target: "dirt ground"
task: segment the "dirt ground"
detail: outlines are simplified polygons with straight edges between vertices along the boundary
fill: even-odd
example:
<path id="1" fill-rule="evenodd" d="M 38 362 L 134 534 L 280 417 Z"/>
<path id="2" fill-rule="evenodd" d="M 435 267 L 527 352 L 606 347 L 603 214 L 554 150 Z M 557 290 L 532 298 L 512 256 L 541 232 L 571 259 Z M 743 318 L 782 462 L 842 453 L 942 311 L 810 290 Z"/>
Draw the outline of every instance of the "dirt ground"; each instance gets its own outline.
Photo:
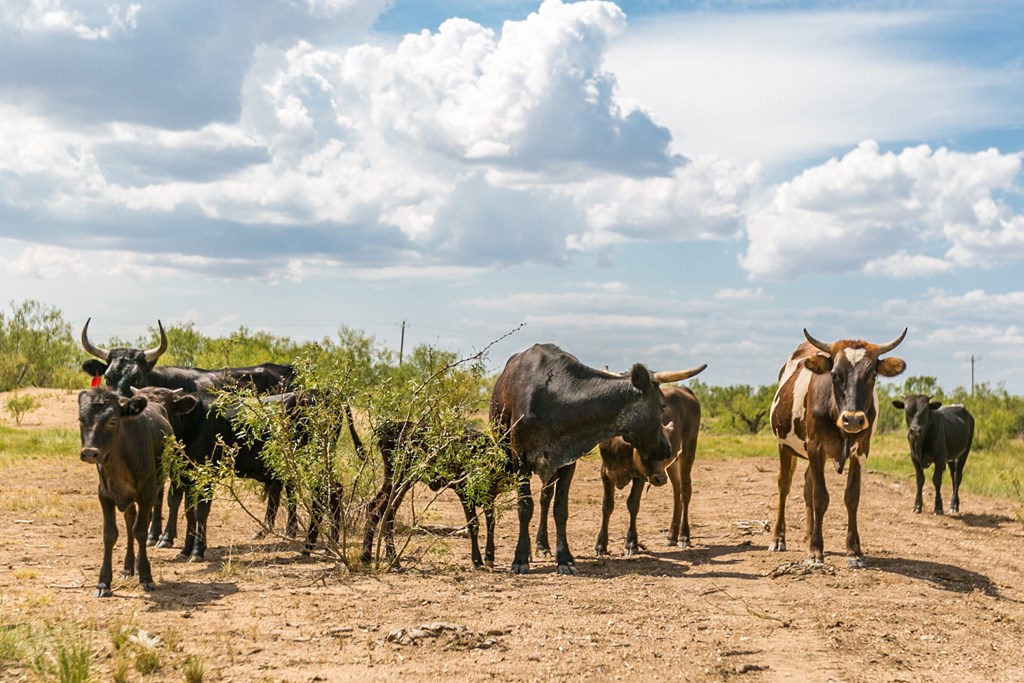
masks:
<path id="1" fill-rule="evenodd" d="M 812 571 L 803 566 L 803 507 L 799 484 L 790 500 L 789 552 L 769 553 L 763 524 L 775 516 L 775 458 L 701 462 L 699 445 L 692 512 L 694 549 L 665 546 L 671 507 L 670 488 L 648 490 L 642 504 L 638 533 L 647 550 L 630 558 L 620 556 L 627 519 L 622 491 L 612 521 L 612 557 L 598 560 L 592 551 L 600 520 L 599 462 L 582 460 L 572 487 L 569 532 L 580 576 L 557 576 L 552 558 L 536 558 L 529 576 L 509 573 L 517 527 L 514 513 L 506 513 L 498 524 L 497 570 L 472 571 L 467 540 L 451 539 L 450 564 L 385 575 L 344 574 L 322 561 L 297 559 L 295 552 L 273 540 L 250 541 L 255 524 L 232 503 L 218 500 L 211 518 L 209 561 L 185 564 L 175 561 L 176 549 L 152 550 L 157 591 L 146 595 L 133 580 L 115 582 L 113 599 L 92 598 L 101 557 L 101 517 L 95 497 L 96 471 L 69 452 L 66 462 L 6 469 L 0 517 L 0 616 L 4 625 L 45 621 L 70 625 L 92 635 L 99 680 L 109 680 L 114 666 L 111 625 L 130 624 L 160 638 L 163 667 L 143 680 L 180 681 L 183 657 L 196 654 L 205 664 L 207 681 L 611 680 L 734 681 L 1024 681 L 1024 533 L 1019 502 L 963 495 L 960 516 L 912 515 L 912 483 L 868 471 L 862 496 L 859 525 L 868 568 L 848 569 L 843 559 L 845 524 L 841 477 L 831 470 L 828 481 L 833 502 L 826 517 L 826 569 Z M 56 395 L 46 417 L 30 415 L 25 424 L 58 422 L 74 428 L 74 394 Z M 453 496 L 430 523 L 457 525 L 462 515 Z M 32 680 L 30 671 L 0 666 L 4 680 Z M 114 558 L 123 553 L 123 531 Z M 132 669 L 129 680 L 144 679 Z"/>

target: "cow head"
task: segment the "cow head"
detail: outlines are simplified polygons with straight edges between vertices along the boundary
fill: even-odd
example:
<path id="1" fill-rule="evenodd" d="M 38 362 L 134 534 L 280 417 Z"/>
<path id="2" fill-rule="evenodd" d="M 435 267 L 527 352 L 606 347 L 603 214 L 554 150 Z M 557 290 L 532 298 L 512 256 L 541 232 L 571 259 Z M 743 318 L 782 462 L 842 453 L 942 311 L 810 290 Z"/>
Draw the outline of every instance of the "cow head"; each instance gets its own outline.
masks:
<path id="1" fill-rule="evenodd" d="M 942 404 L 938 401 L 931 401 L 929 396 L 918 394 L 905 395 L 903 400 L 896 399 L 892 401 L 893 406 L 905 412 L 905 417 L 908 428 L 908 439 L 913 454 L 919 456 L 921 452 L 922 443 L 929 423 L 931 412 L 940 408 Z"/>
<path id="2" fill-rule="evenodd" d="M 111 455 L 119 446 L 121 431 L 121 420 L 139 415 L 146 408 L 147 399 L 141 396 L 128 398 L 103 389 L 97 388 L 80 392 L 78 397 L 81 444 L 80 458 L 84 462 L 100 465 L 105 464 Z"/>
<path id="3" fill-rule="evenodd" d="M 664 397 L 658 384 L 685 380 L 698 374 L 706 368 L 706 364 L 689 370 L 651 373 L 644 365 L 636 363 L 629 373 L 632 386 L 638 394 L 636 402 L 627 410 L 621 435 L 624 440 L 640 452 L 641 457 L 654 461 L 667 461 L 671 455 L 671 449 L 665 431 L 672 428 L 672 424 L 663 425 Z"/>
<path id="4" fill-rule="evenodd" d="M 889 377 L 898 375 L 905 370 L 906 364 L 902 359 L 893 357 L 881 359 L 882 355 L 891 351 L 901 343 L 907 332 L 906 327 L 899 336 L 888 343 L 877 345 L 858 340 L 842 340 L 830 343 L 821 342 L 810 335 L 805 328 L 803 332 L 808 342 L 821 352 L 804 360 L 805 367 L 817 374 L 830 374 L 836 410 L 834 416 L 838 429 L 846 435 L 855 435 L 869 430 L 875 417 L 874 386 L 877 375 Z M 847 452 L 844 447 L 844 455 L 840 458 L 839 469 L 841 473 Z"/>
<path id="5" fill-rule="evenodd" d="M 198 405 L 199 401 L 195 395 L 189 393 L 185 393 L 183 389 L 171 389 L 160 387 L 150 387 L 140 388 L 133 386 L 129 389 L 133 396 L 143 397 L 151 402 L 162 406 L 176 435 L 180 435 L 182 431 L 182 421 L 180 416 L 189 413 Z"/>
<path id="6" fill-rule="evenodd" d="M 84 350 L 99 360 L 90 359 L 82 364 L 83 371 L 94 377 L 103 376 L 108 388 L 123 396 L 131 396 L 130 390 L 131 386 L 144 386 L 146 383 L 144 378 L 154 367 L 160 356 L 166 351 L 168 346 L 167 337 L 161 322 L 157 321 L 160 334 L 160 344 L 156 347 L 146 350 L 120 347 L 111 349 L 106 349 L 94 346 L 88 339 L 89 318 L 82 329 L 81 339 Z"/>

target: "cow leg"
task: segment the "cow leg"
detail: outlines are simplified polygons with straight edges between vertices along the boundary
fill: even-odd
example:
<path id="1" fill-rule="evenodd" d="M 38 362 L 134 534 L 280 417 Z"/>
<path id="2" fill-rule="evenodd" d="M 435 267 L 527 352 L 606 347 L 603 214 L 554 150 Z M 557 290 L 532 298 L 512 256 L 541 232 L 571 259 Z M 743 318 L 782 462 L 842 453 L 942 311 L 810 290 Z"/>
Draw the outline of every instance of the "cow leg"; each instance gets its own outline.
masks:
<path id="1" fill-rule="evenodd" d="M 187 534 L 179 558 L 188 561 L 204 560 L 207 546 L 207 523 L 212 501 L 204 492 L 198 492 L 194 495 L 204 495 L 194 502 L 187 501 L 186 506 Z"/>
<path id="2" fill-rule="evenodd" d="M 136 571 L 135 544 L 137 531 L 136 524 L 140 516 L 137 505 L 133 502 L 128 505 L 123 512 L 123 516 L 126 530 L 126 550 L 121 577 L 123 579 L 127 579 L 135 575 Z M 143 538 L 143 547 L 145 542 Z"/>
<path id="3" fill-rule="evenodd" d="M 521 473 L 518 495 L 518 510 L 519 532 L 512 568 L 513 574 L 525 574 L 529 572 L 531 553 L 529 533 L 529 526 L 533 513 L 534 504 L 531 490 L 529 473 Z"/>
<path id="4" fill-rule="evenodd" d="M 155 506 L 154 500 L 144 496 L 139 502 L 138 515 L 134 525 L 134 539 L 139 545 L 135 567 L 139 578 L 140 587 L 147 592 L 155 589 L 155 584 L 153 580 L 150 561 L 148 557 L 147 538 L 147 528 L 150 522 L 149 518 Z"/>
<path id="5" fill-rule="evenodd" d="M 480 551 L 478 539 L 479 527 L 479 522 L 475 504 L 461 491 L 456 491 L 462 505 L 466 519 L 468 532 L 470 537 L 471 549 L 471 557 L 474 566 L 478 568 L 483 566 L 483 559 Z"/>
<path id="6" fill-rule="evenodd" d="M 779 460 L 778 489 L 779 495 L 776 520 L 774 528 L 772 540 L 769 546 L 769 551 L 786 551 L 786 526 L 785 511 L 786 501 L 790 491 L 796 462 L 796 458 L 788 447 L 779 444 Z"/>
<path id="7" fill-rule="evenodd" d="M 595 547 L 595 552 L 598 557 L 608 553 L 609 521 L 615 506 L 614 495 L 615 491 L 613 482 L 604 467 L 602 467 L 601 475 L 603 488 L 602 507 L 602 521 Z"/>
<path id="8" fill-rule="evenodd" d="M 849 471 L 844 499 L 848 516 L 848 524 L 846 544 L 847 554 L 846 562 L 849 567 L 860 568 L 866 566 L 860 544 L 858 522 L 858 511 L 860 496 L 862 471 L 860 458 L 854 457 L 849 460 Z"/>
<path id="9" fill-rule="evenodd" d="M 540 494 L 540 512 L 538 528 L 536 538 L 536 546 L 537 556 L 544 557 L 550 556 L 550 548 L 548 530 L 548 520 L 551 501 L 554 494 L 555 486 L 555 482 L 553 481 L 543 485 Z"/>
<path id="10" fill-rule="evenodd" d="M 624 555 L 628 557 L 636 554 L 639 550 L 638 536 L 636 526 L 636 520 L 639 510 L 641 497 L 645 480 L 641 478 L 633 478 L 630 493 L 627 499 L 627 508 L 629 512 L 629 527 L 625 538 Z"/>
<path id="11" fill-rule="evenodd" d="M 932 480 L 935 492 L 935 496 L 933 513 L 937 515 L 944 515 L 944 509 L 941 494 L 941 484 L 946 465 L 945 460 L 941 458 L 936 458 Z"/>
<path id="12" fill-rule="evenodd" d="M 176 529 L 178 516 L 185 489 L 182 485 L 177 485 L 170 483 L 168 487 L 167 498 L 168 515 L 164 531 L 159 540 L 155 545 L 156 548 L 164 548 L 173 546 L 176 536 Z"/>
<path id="13" fill-rule="evenodd" d="M 921 513 L 923 505 L 923 486 L 925 478 L 924 472 L 922 467 L 918 460 L 912 458 L 912 462 L 915 469 L 916 493 L 913 511 L 915 513 Z"/>
<path id="14" fill-rule="evenodd" d="M 375 498 L 371 501 L 367 513 L 367 517 L 364 529 L 364 535 L 361 559 L 362 564 L 368 566 L 373 558 L 374 537 L 384 511 L 387 506 L 392 494 L 393 486 L 386 472 L 384 481 Z"/>
<path id="15" fill-rule="evenodd" d="M 952 514 L 958 514 L 960 501 L 959 498 L 959 488 L 961 483 L 964 466 L 968 453 L 964 453 L 960 458 L 956 460 L 950 465 L 950 469 L 952 488 L 952 496 L 949 511 Z"/>
<path id="16" fill-rule="evenodd" d="M 266 500 L 265 516 L 262 526 L 250 537 L 254 540 L 258 540 L 264 538 L 273 532 L 277 514 L 283 489 L 283 484 L 279 481 L 275 480 L 268 482 L 264 482 L 264 493 Z"/>
<path id="17" fill-rule="evenodd" d="M 568 515 L 568 494 L 571 482 L 575 471 L 576 463 L 574 462 L 559 469 L 556 475 L 554 502 L 554 518 L 556 529 L 556 560 L 558 573 L 565 575 L 574 575 L 578 574 L 573 557 L 568 547 L 566 530 Z"/>
<path id="18" fill-rule="evenodd" d="M 823 541 L 823 519 L 829 504 L 829 495 L 826 488 L 824 469 L 825 459 L 823 454 L 809 455 L 809 463 L 807 473 L 805 477 L 805 502 L 809 503 L 808 518 L 808 527 L 809 561 L 815 564 L 824 564 Z"/>
<path id="19" fill-rule="evenodd" d="M 670 468 L 668 472 L 673 491 L 673 511 L 672 524 L 670 528 L 668 546 L 691 547 L 690 529 L 688 515 L 688 510 L 692 494 L 692 468 L 694 460 L 695 443 L 688 454 L 684 452 Z"/>
<path id="20" fill-rule="evenodd" d="M 494 566 L 495 556 L 495 541 L 494 543 L 496 517 L 495 512 L 495 505 L 496 491 L 492 493 L 490 500 L 483 507 L 485 517 L 486 533 L 486 542 L 484 554 L 484 562 L 486 567 L 491 568 Z"/>
<path id="21" fill-rule="evenodd" d="M 111 590 L 112 578 L 112 551 L 118 536 L 116 521 L 115 506 L 112 500 L 100 495 L 100 503 L 103 515 L 103 542 L 104 546 L 102 563 L 98 581 L 94 594 L 95 597 L 109 597 L 113 594 Z"/>
<path id="22" fill-rule="evenodd" d="M 394 540 L 395 518 L 398 510 L 408 491 L 412 488 L 412 484 L 403 482 L 396 488 L 393 500 L 389 501 L 385 509 L 382 524 L 382 532 L 384 536 L 386 557 L 390 560 L 390 568 L 396 571 L 401 569 Z"/>
<path id="23" fill-rule="evenodd" d="M 298 504 L 293 490 L 285 488 L 287 515 L 285 533 L 287 538 L 296 538 L 298 534 L 299 521 L 298 516 Z"/>
<path id="24" fill-rule="evenodd" d="M 155 499 L 152 506 L 150 529 L 146 541 L 146 546 L 155 546 L 159 540 L 162 528 L 162 512 L 164 497 L 164 484 L 161 482 Z"/>

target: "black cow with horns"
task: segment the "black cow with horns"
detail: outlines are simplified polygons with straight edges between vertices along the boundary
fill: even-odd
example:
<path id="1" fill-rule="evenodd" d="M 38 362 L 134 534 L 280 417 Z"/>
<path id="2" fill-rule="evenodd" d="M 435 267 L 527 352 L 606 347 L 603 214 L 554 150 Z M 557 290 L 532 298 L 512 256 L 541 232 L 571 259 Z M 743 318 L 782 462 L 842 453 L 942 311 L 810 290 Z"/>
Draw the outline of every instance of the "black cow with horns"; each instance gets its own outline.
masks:
<path id="1" fill-rule="evenodd" d="M 531 558 L 529 528 L 534 506 L 529 477 L 536 472 L 545 488 L 553 486 L 557 572 L 568 575 L 579 573 L 567 543 L 568 492 L 577 460 L 600 442 L 614 436 L 621 436 L 642 453 L 654 460 L 669 460 L 671 450 L 662 428 L 663 395 L 658 384 L 679 381 L 694 376 L 707 366 L 676 372 L 652 372 L 638 362 L 630 372 L 618 375 L 586 366 L 575 357 L 552 344 L 538 344 L 511 357 L 496 382 L 490 405 L 490 419 L 508 454 L 509 470 L 521 476 L 519 491 L 519 536 L 512 569 L 517 574 L 528 573 Z"/>
<path id="2" fill-rule="evenodd" d="M 245 386 L 261 394 L 277 394 L 289 391 L 294 372 L 291 364 L 264 363 L 257 365 L 214 370 L 176 366 L 156 366 L 158 360 L 168 347 L 167 335 L 159 319 L 160 344 L 156 347 L 147 350 L 121 347 L 107 349 L 93 345 L 87 337 L 91 318 L 86 321 L 81 334 L 81 342 L 86 352 L 95 357 L 82 363 L 82 370 L 94 377 L 103 376 L 108 388 L 123 396 L 130 397 L 132 387 L 142 388 L 151 386 L 172 389 L 181 389 L 189 393 L 201 392 L 233 385 Z"/>

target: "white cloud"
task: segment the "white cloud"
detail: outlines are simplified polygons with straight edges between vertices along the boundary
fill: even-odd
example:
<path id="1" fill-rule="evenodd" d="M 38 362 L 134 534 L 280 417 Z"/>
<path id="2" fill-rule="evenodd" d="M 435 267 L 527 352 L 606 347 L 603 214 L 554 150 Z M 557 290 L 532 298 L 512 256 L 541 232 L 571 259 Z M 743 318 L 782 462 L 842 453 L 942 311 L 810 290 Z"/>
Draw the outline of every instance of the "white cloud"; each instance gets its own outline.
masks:
<path id="1" fill-rule="evenodd" d="M 134 3 L 123 6 L 119 3 L 105 4 L 101 15 L 99 3 L 79 3 L 80 9 L 70 7 L 62 0 L 5 0 L 0 6 L 0 23 L 26 33 L 45 33 L 68 34 L 84 40 L 95 40 L 108 39 L 116 34 L 137 28 L 141 5 Z"/>
<path id="2" fill-rule="evenodd" d="M 1013 189 L 1022 166 L 1022 154 L 1003 154 L 993 149 L 969 155 L 942 148 L 934 151 L 924 145 L 908 148 L 899 153 L 881 152 L 876 142 L 866 141 L 843 157 L 806 170 L 797 177 L 776 187 L 769 202 L 752 210 L 748 224 L 749 248 L 739 262 L 753 276 L 792 278 L 807 272 L 848 272 L 862 269 L 874 275 L 937 274 L 958 266 L 981 266 L 1024 259 L 1024 220 L 1007 202 L 1003 195 Z"/>
<path id="3" fill-rule="evenodd" d="M 923 10 L 873 12 L 869 11 L 689 12 L 632 21 L 631 30 L 613 44 L 608 57 L 609 68 L 617 74 L 624 96 L 642 101 L 657 121 L 673 132 L 675 150 L 687 155 L 716 154 L 735 160 L 758 161 L 769 165 L 819 156 L 821 151 L 851 146 L 866 138 L 881 140 L 929 139 L 973 129 L 980 125 L 1016 126 L 1024 112 L 1016 93 L 1024 86 L 1024 72 L 1018 62 L 1001 69 L 970 65 L 961 57 L 937 56 L 931 41 L 936 31 L 945 37 L 949 25 L 974 26 L 977 21 L 1017 20 L 1011 8 L 999 13 L 999 4 L 979 8 L 973 3 L 958 10 L 948 7 Z"/>

